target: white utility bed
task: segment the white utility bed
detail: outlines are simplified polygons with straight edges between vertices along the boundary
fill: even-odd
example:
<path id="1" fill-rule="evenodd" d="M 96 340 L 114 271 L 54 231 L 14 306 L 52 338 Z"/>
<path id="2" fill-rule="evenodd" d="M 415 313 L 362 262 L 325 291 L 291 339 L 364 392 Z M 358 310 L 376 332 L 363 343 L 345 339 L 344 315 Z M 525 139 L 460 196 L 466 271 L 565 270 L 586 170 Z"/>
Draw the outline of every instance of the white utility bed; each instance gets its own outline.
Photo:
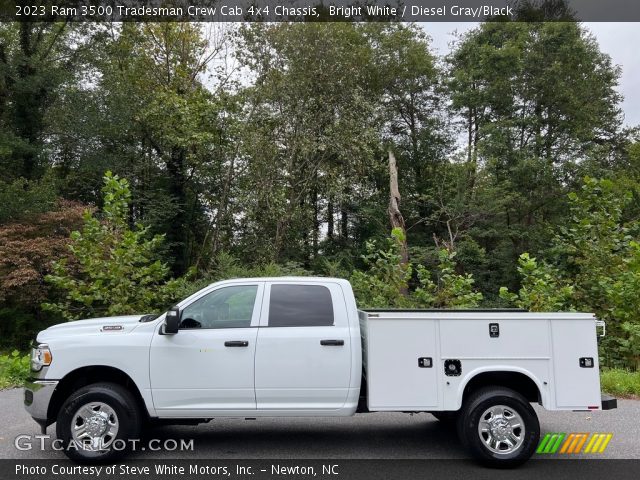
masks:
<path id="1" fill-rule="evenodd" d="M 533 313 L 518 311 L 359 311 L 363 345 L 363 358 L 368 391 L 368 408 L 372 411 L 431 411 L 460 409 L 463 389 L 469 380 L 482 372 L 499 371 L 517 372 L 530 378 L 538 387 L 541 402 L 547 410 L 596 410 L 601 406 L 596 324 L 595 316 L 584 313 Z"/>

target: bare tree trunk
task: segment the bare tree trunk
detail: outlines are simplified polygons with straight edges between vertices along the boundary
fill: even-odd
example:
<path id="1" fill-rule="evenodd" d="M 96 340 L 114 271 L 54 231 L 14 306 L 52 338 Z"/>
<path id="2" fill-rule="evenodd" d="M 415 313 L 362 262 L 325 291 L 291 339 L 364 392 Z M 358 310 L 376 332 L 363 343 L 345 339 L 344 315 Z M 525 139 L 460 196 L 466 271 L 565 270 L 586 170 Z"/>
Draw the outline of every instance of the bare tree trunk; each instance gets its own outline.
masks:
<path id="1" fill-rule="evenodd" d="M 340 226 L 339 224 L 341 238 L 346 242 L 348 239 L 348 228 L 349 224 L 348 219 L 348 206 L 347 199 L 349 199 L 351 195 L 351 190 L 349 186 L 345 186 L 342 193 L 342 198 L 340 202 Z"/>
<path id="2" fill-rule="evenodd" d="M 215 220 L 213 227 L 213 236 L 211 249 L 213 258 L 218 254 L 218 252 L 220 245 L 220 237 L 223 223 L 226 219 L 228 204 L 228 199 L 235 172 L 235 155 L 231 157 L 222 192 L 219 199 Z"/>
<path id="3" fill-rule="evenodd" d="M 396 159 L 391 147 L 388 151 L 388 156 L 390 180 L 390 197 L 388 211 L 392 229 L 397 228 L 401 229 L 404 237 L 401 246 L 401 264 L 408 264 L 408 251 L 406 238 L 405 221 L 399 208 L 401 199 L 398 184 L 398 172 Z"/>
<path id="4" fill-rule="evenodd" d="M 318 255 L 320 228 L 321 220 L 320 222 L 319 202 L 319 198 L 318 189 L 319 179 L 318 170 L 316 169 L 314 176 L 314 185 L 312 191 L 312 198 L 314 215 L 313 220 L 312 248 L 312 253 L 311 257 L 315 259 Z"/>
<path id="5" fill-rule="evenodd" d="M 334 235 L 334 209 L 333 200 L 330 194 L 328 198 L 327 213 L 327 234 L 329 239 L 333 241 Z"/>

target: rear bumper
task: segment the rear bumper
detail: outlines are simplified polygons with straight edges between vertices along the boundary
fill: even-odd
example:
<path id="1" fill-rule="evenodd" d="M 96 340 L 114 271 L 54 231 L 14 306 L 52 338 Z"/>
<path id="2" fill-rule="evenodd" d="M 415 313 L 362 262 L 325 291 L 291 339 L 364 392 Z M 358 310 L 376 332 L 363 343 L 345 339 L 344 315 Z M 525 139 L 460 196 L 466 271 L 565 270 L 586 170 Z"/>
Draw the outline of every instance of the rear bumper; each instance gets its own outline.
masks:
<path id="1" fill-rule="evenodd" d="M 616 409 L 617 407 L 617 399 L 608 395 L 602 394 L 601 397 L 601 409 L 603 410 L 607 410 Z"/>
<path id="2" fill-rule="evenodd" d="M 26 410 L 33 418 L 39 424 L 45 428 L 48 424 L 48 410 L 50 401 L 55 389 L 59 382 L 56 380 L 32 380 L 25 383 L 24 394 L 24 405 Z"/>

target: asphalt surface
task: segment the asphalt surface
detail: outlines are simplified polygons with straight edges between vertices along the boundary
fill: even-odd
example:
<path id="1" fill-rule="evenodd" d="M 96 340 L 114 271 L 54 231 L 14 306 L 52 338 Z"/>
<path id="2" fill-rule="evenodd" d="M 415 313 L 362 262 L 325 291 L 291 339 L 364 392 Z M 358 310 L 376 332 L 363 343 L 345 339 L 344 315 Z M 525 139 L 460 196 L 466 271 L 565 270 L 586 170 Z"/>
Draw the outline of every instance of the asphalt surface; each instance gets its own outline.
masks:
<path id="1" fill-rule="evenodd" d="M 210 423 L 197 426 L 167 426 L 155 428 L 148 433 L 148 439 L 158 439 L 153 445 L 157 448 L 167 441 L 170 448 L 176 442 L 193 440 L 193 451 L 144 450 L 132 453 L 128 458 L 145 459 L 269 459 L 273 458 L 306 459 L 454 459 L 467 458 L 452 428 L 442 424 L 429 414 L 373 413 L 346 418 L 266 418 L 254 420 L 234 419 L 214 419 Z M 548 412 L 536 405 L 543 434 L 549 432 L 590 432 L 613 433 L 612 441 L 600 458 L 640 459 L 640 400 L 618 400 L 618 409 L 604 412 Z M 0 390 L 0 459 L 63 459 L 65 454 L 52 448 L 49 440 L 44 441 L 46 448 L 40 451 L 38 440 L 32 439 L 35 449 L 20 451 L 15 446 L 15 439 L 20 435 L 40 435 L 40 429 L 24 410 L 22 403 L 22 389 Z M 55 424 L 48 428 L 47 433 L 55 439 Z"/>

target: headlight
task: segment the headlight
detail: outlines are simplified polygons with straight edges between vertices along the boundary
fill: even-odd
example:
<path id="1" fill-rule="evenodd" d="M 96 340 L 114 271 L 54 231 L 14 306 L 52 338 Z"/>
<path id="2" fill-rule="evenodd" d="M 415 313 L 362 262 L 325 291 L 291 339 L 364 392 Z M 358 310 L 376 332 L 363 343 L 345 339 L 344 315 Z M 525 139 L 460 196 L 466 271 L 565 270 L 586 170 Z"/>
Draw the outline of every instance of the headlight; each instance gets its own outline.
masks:
<path id="1" fill-rule="evenodd" d="M 40 344 L 32 349 L 31 360 L 31 367 L 32 371 L 40 371 L 43 366 L 50 366 L 52 359 L 52 355 L 48 345 L 44 344 Z"/>

